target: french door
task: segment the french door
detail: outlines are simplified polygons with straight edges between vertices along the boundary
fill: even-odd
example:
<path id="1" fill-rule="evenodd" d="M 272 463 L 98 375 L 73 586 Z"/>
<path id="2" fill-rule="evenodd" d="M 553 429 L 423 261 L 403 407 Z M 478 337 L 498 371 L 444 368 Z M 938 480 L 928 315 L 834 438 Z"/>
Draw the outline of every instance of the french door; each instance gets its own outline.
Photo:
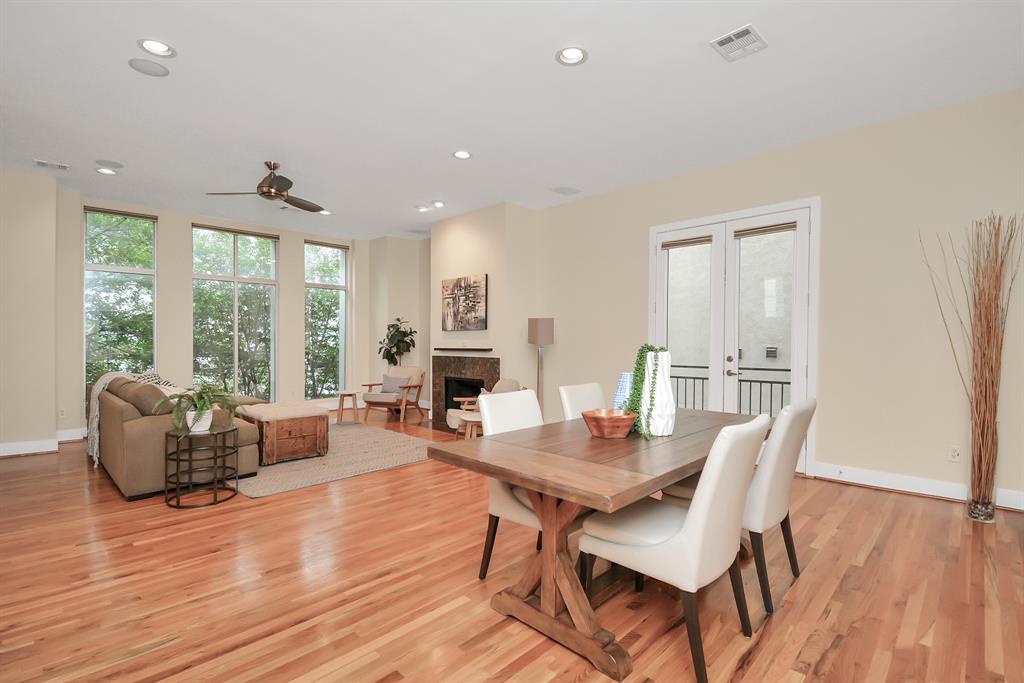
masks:
<path id="1" fill-rule="evenodd" d="M 778 209 L 774 207 L 719 218 L 657 227 L 652 230 L 652 288 L 651 335 L 657 345 L 666 346 L 672 355 L 672 384 L 679 407 L 776 416 L 783 406 L 809 395 L 809 375 L 811 298 L 811 206 Z"/>

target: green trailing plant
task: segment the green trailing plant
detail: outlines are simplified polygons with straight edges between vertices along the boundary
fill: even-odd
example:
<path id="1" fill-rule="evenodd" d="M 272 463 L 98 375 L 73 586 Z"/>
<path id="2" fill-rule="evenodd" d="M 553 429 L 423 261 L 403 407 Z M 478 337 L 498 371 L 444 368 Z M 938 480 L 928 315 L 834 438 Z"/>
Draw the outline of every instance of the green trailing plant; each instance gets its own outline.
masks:
<path id="1" fill-rule="evenodd" d="M 160 400 L 155 407 L 155 411 L 159 411 L 165 406 L 170 405 L 172 409 L 170 414 L 172 423 L 177 430 L 183 432 L 190 430 L 201 415 L 212 410 L 215 406 L 219 406 L 233 416 L 238 403 L 232 395 L 222 390 L 217 385 L 202 383 L 187 391 L 168 396 Z M 192 425 L 187 424 L 187 418 L 186 414 L 194 410 L 196 419 Z"/>
<path id="2" fill-rule="evenodd" d="M 656 347 L 650 344 L 644 344 L 638 350 L 634 366 L 633 381 L 629 398 L 626 405 L 626 410 L 633 413 L 637 416 L 633 429 L 646 439 L 652 438 L 649 428 L 650 420 L 653 412 L 655 385 L 652 380 L 648 398 L 649 403 L 646 417 L 641 415 L 641 411 L 643 396 L 643 389 L 646 373 L 646 357 L 648 353 L 658 353 L 667 351 L 667 347 Z M 657 375 L 659 358 L 656 354 L 652 370 L 655 377 Z"/>
<path id="3" fill-rule="evenodd" d="M 416 345 L 415 336 L 418 332 L 410 327 L 409 322 L 396 317 L 395 322 L 388 324 L 385 337 L 379 341 L 378 354 L 387 361 L 389 365 L 400 365 L 402 356 L 410 352 Z"/>

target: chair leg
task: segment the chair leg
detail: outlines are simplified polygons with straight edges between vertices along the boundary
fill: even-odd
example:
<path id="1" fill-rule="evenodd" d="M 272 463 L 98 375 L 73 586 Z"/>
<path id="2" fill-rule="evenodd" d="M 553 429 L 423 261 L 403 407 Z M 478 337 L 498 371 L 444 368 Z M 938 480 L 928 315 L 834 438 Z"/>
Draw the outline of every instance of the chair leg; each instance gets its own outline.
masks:
<path id="1" fill-rule="evenodd" d="M 735 559 L 729 570 L 734 596 L 743 633 L 747 637 L 752 637 L 752 629 L 744 591 L 742 575 L 739 560 L 738 553 Z"/>
<path id="2" fill-rule="evenodd" d="M 698 683 L 707 683 L 708 679 L 702 643 L 697 604 L 697 594 L 681 590 L 687 632 L 696 679 Z"/>
<path id="3" fill-rule="evenodd" d="M 580 580 L 586 595 L 590 597 L 592 589 L 593 573 L 593 567 L 594 559 L 592 555 L 581 551 L 579 556 L 580 562 Z"/>
<path id="4" fill-rule="evenodd" d="M 755 565 L 765 609 L 768 614 L 772 614 L 774 610 L 772 600 L 766 562 L 766 558 L 762 533 L 749 532 L 754 557 Z"/>
<path id="5" fill-rule="evenodd" d="M 368 417 L 370 410 L 370 404 L 366 402 L 365 406 L 363 418 L 363 424 L 367 424 L 368 422 Z"/>
<path id="6" fill-rule="evenodd" d="M 642 592 L 644 588 L 645 582 L 645 577 L 642 573 L 634 572 L 634 586 L 635 592 Z"/>
<path id="7" fill-rule="evenodd" d="M 400 421 L 404 423 L 405 419 L 406 411 L 406 403 L 404 400 L 401 405 L 399 413 Z"/>
<path id="8" fill-rule="evenodd" d="M 788 512 L 782 521 L 781 525 L 793 576 L 799 578 L 800 570 L 797 558 L 795 545 Z"/>
<path id="9" fill-rule="evenodd" d="M 538 531 L 537 535 L 536 544 L 536 551 L 540 551 L 542 547 L 542 540 L 543 536 L 542 531 Z"/>
<path id="10" fill-rule="evenodd" d="M 497 515 L 489 515 L 488 525 L 480 568 L 479 575 L 479 580 L 484 580 L 487 574 L 491 557 L 496 533 L 500 519 Z"/>

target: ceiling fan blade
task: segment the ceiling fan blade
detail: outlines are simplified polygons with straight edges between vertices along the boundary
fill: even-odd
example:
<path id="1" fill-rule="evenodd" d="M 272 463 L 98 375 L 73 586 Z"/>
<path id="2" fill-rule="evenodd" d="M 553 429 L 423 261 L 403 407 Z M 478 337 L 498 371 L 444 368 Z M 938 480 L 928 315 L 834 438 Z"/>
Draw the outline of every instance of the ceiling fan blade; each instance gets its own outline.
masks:
<path id="1" fill-rule="evenodd" d="M 219 196 L 234 195 L 255 195 L 259 193 L 255 192 L 208 192 L 207 195 L 215 195 Z"/>
<path id="2" fill-rule="evenodd" d="M 275 175 L 271 182 L 271 187 L 278 191 L 286 192 L 292 187 L 293 183 L 289 178 L 281 175 Z"/>
<path id="3" fill-rule="evenodd" d="M 289 196 L 283 200 L 288 204 L 301 209 L 312 212 L 318 212 L 323 210 L 324 208 L 312 202 L 293 196 Z"/>

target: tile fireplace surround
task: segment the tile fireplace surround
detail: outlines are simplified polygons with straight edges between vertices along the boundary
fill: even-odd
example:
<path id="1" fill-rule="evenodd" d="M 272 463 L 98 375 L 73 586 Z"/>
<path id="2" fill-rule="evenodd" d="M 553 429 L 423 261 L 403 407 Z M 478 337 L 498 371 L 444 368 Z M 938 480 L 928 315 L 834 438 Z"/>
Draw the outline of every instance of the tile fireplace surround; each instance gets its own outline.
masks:
<path id="1" fill-rule="evenodd" d="M 456 377 L 482 379 L 486 390 L 491 390 L 500 378 L 500 359 L 492 357 L 458 356 L 454 355 L 433 355 L 432 359 L 431 372 L 432 382 L 431 403 L 432 426 L 436 429 L 451 431 L 446 422 L 445 391 L 445 377 Z"/>

